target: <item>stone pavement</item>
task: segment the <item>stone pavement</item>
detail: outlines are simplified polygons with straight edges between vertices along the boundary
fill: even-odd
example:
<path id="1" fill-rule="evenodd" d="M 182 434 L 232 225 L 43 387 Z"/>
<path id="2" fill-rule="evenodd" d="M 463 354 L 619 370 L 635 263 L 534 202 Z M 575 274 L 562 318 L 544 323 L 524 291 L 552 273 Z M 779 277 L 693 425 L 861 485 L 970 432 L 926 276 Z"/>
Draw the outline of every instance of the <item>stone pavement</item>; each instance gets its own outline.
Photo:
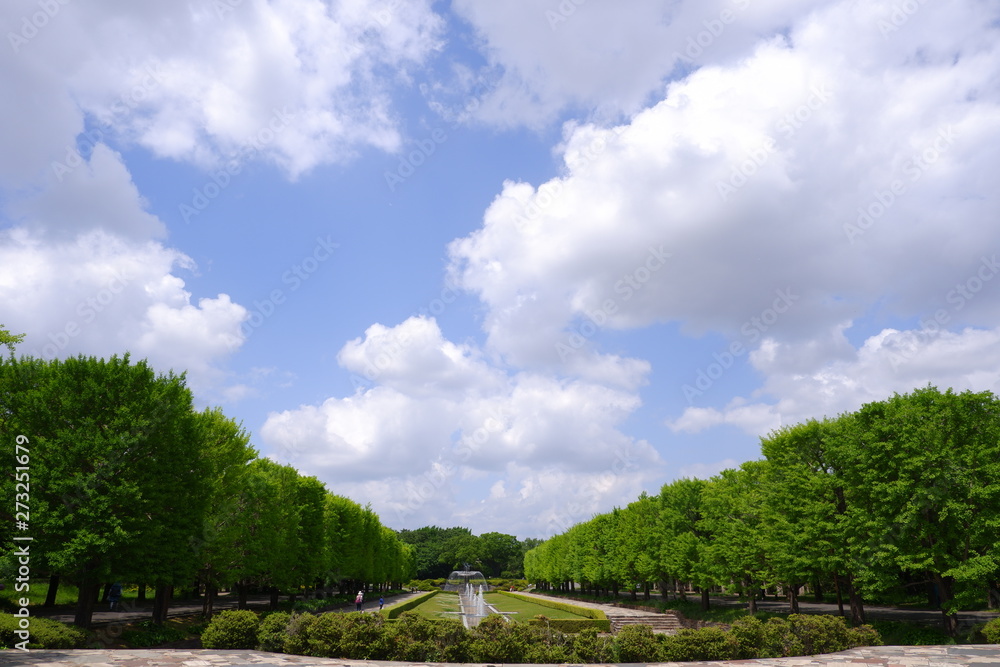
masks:
<path id="1" fill-rule="evenodd" d="M 74 650 L 33 650 L 26 652 L 11 650 L 0 651 L 0 666 L 51 667 L 218 667 L 424 667 L 429 663 L 415 663 L 329 659 L 251 651 L 238 651 L 195 649 L 78 649 Z M 663 666 L 681 667 L 751 665 L 759 667 L 819 667 L 834 666 L 857 667 L 943 667 L 1000 666 L 1000 645 L 967 645 L 961 646 L 874 647 L 859 648 L 828 655 L 756 660 L 673 663 L 657 663 Z M 573 601 L 574 605 L 597 607 L 615 613 L 627 611 L 618 607 Z M 409 598 L 411 593 L 393 598 L 392 603 L 397 604 Z M 490 665 L 476 665 L 471 667 L 494 667 Z"/>
<path id="2" fill-rule="evenodd" d="M 249 651 L 201 650 L 81 650 L 0 651 L 0 665 L 22 667 L 79 667 L 85 665 L 92 667 L 261 667 L 423 667 L 429 663 L 412 663 L 327 659 Z M 881 647 L 857 649 L 821 656 L 723 662 L 658 663 L 664 666 L 678 667 L 750 665 L 762 667 L 824 667 L 828 666 L 917 667 L 940 667 L 1000 665 L 1000 645 L 975 645 L 970 646 L 898 647 Z"/>

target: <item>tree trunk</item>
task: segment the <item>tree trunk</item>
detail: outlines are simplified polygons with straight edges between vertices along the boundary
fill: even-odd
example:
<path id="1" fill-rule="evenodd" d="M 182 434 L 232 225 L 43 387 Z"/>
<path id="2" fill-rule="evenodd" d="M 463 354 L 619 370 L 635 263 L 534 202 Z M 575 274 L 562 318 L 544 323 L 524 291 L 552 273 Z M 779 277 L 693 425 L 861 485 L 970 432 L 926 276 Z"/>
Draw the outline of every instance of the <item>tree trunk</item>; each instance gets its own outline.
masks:
<path id="1" fill-rule="evenodd" d="M 98 602 L 103 605 L 109 603 L 109 597 L 111 586 L 114 584 L 111 582 L 105 582 L 102 593 Z"/>
<path id="2" fill-rule="evenodd" d="M 798 584 L 790 584 L 787 588 L 787 594 L 788 596 L 790 613 L 795 614 L 799 614 L 799 602 L 798 598 L 799 586 Z"/>
<path id="3" fill-rule="evenodd" d="M 846 584 L 848 589 L 851 613 L 851 623 L 856 626 L 864 624 L 866 621 L 862 597 L 853 583 L 853 576 L 848 572 Z"/>
<path id="4" fill-rule="evenodd" d="M 643 587 L 644 585 L 644 592 L 643 599 L 647 601 L 650 600 L 651 595 L 650 591 L 651 587 L 649 582 L 644 582 Z"/>
<path id="5" fill-rule="evenodd" d="M 203 599 L 203 610 L 202 614 L 206 619 L 211 617 L 213 613 L 213 607 L 216 588 L 212 583 L 206 581 L 205 588 L 205 593 Z"/>
<path id="6" fill-rule="evenodd" d="M 835 573 L 833 574 L 834 580 L 835 590 L 838 607 L 838 611 L 840 616 L 844 617 L 845 613 L 841 588 L 840 583 L 839 574 Z"/>
<path id="7" fill-rule="evenodd" d="M 754 590 L 749 593 L 748 608 L 748 613 L 753 615 L 757 613 L 757 592 L 758 591 Z"/>
<path id="8" fill-rule="evenodd" d="M 237 583 L 238 605 L 238 609 L 243 610 L 248 609 L 247 600 L 247 592 L 248 587 L 246 583 L 242 582 Z"/>
<path id="9" fill-rule="evenodd" d="M 79 583 L 79 591 L 77 605 L 73 624 L 81 628 L 89 628 L 97 598 L 99 594 L 101 585 L 99 581 L 89 581 L 86 577 Z"/>
<path id="10" fill-rule="evenodd" d="M 278 606 L 279 600 L 279 589 L 275 586 L 270 587 L 270 607 L 272 610 L 276 610 Z M 294 603 L 294 593 L 292 596 L 292 600 Z"/>
<path id="11" fill-rule="evenodd" d="M 940 601 L 940 607 L 942 612 L 944 629 L 950 637 L 956 636 L 958 632 L 958 622 L 957 615 L 950 611 L 951 603 L 953 596 L 953 590 L 954 580 L 950 577 L 943 577 L 939 573 L 935 573 L 934 577 L 937 584 Z"/>
<path id="12" fill-rule="evenodd" d="M 138 588 L 136 603 L 142 603 L 146 602 L 146 594 L 147 586 L 145 583 L 141 583 Z"/>
<path id="13" fill-rule="evenodd" d="M 990 609 L 997 609 L 1000 605 L 1000 584 L 995 580 L 989 580 L 987 583 L 987 607 Z"/>
<path id="14" fill-rule="evenodd" d="M 822 584 L 817 576 L 815 584 L 814 591 L 814 598 L 815 602 L 822 603 L 824 600 L 824 593 Z"/>
<path id="15" fill-rule="evenodd" d="M 49 585 L 45 600 L 42 607 L 50 607 L 55 606 L 60 580 L 59 574 L 51 574 L 49 580 Z"/>
<path id="16" fill-rule="evenodd" d="M 164 599 L 166 595 L 166 585 L 162 583 L 157 583 L 155 587 L 152 614 L 152 620 L 153 624 L 162 625 L 165 620 L 164 608 L 165 610 Z"/>
<path id="17" fill-rule="evenodd" d="M 710 606 L 709 588 L 705 587 L 702 587 L 701 592 L 701 610 L 709 610 Z"/>

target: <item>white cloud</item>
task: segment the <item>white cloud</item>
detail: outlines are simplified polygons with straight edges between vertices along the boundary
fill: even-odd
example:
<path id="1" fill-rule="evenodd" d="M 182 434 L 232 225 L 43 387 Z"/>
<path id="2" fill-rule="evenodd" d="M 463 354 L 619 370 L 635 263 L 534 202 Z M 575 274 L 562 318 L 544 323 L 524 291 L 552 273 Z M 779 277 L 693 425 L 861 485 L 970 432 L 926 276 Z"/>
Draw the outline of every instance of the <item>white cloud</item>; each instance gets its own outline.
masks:
<path id="1" fill-rule="evenodd" d="M 781 424 L 792 424 L 815 418 L 831 417 L 860 408 L 864 403 L 883 400 L 895 393 L 903 394 L 929 384 L 945 389 L 1000 392 L 1000 328 L 986 329 L 966 328 L 959 332 L 949 331 L 938 325 L 912 330 L 886 329 L 870 337 L 847 359 L 822 360 L 801 349 L 812 343 L 771 343 L 769 354 L 755 356 L 751 363 L 765 375 L 763 385 L 755 394 L 755 400 L 736 397 L 723 409 L 692 407 L 668 424 L 673 431 L 696 433 L 719 424 L 732 424 L 753 435 L 764 435 Z"/>
<path id="2" fill-rule="evenodd" d="M 753 349 L 766 335 L 779 341 L 827 339 L 829 330 L 877 306 L 887 315 L 910 317 L 927 307 L 927 296 L 973 271 L 983 250 L 1000 247 L 1000 233 L 992 222 L 1000 212 L 1000 201 L 981 176 L 996 167 L 1000 97 L 990 84 L 1000 68 L 991 15 L 980 5 L 925 5 L 898 34 L 884 37 L 876 19 L 847 2 L 834 4 L 791 25 L 788 34 L 763 41 L 739 61 L 703 67 L 670 86 L 664 99 L 618 128 L 568 124 L 564 144 L 565 174 L 539 186 L 508 181 L 484 215 L 482 228 L 450 245 L 454 280 L 480 297 L 489 309 L 484 324 L 491 350 L 518 364 L 558 365 L 556 347 L 587 314 L 606 310 L 605 328 L 632 328 L 675 320 L 686 334 L 720 331 Z M 978 300 L 961 314 L 970 323 L 989 323 L 986 300 Z M 851 232 L 860 209 L 878 214 L 859 236 Z M 968 26 L 954 33 L 921 29 L 938 21 Z M 879 215 L 879 197 L 892 204 Z M 853 48 L 841 48 L 849 32 Z M 655 253 L 669 253 L 661 265 Z"/>
<path id="3" fill-rule="evenodd" d="M 17 351 L 46 359 L 81 354 L 106 357 L 130 351 L 134 358 L 148 358 L 157 370 L 188 371 L 191 388 L 209 393 L 224 378 L 218 364 L 242 344 L 240 325 L 247 312 L 224 294 L 192 304 L 191 295 L 175 272 L 191 268 L 190 258 L 155 242 L 136 243 L 97 229 L 82 233 L 69 240 L 52 241 L 19 227 L 0 232 L 0 319 L 10 330 L 28 335 Z"/>
<path id="4" fill-rule="evenodd" d="M 483 500 L 485 513 L 500 512 L 495 506 L 525 501 L 527 487 L 511 475 L 512 466 L 533 470 L 558 468 L 577 485 L 617 465 L 617 475 L 641 468 L 652 475 L 659 467 L 660 457 L 648 443 L 630 438 L 619 430 L 620 423 L 640 406 L 636 394 L 582 380 L 563 380 L 532 373 L 510 375 L 484 360 L 478 350 L 445 340 L 433 319 L 413 317 L 393 328 L 373 324 L 363 338 L 346 343 L 337 358 L 347 370 L 376 384 L 349 397 L 328 399 L 322 403 L 270 414 L 261 431 L 265 443 L 282 457 L 313 472 L 336 487 L 378 484 L 377 480 L 396 479 L 382 489 L 385 495 L 379 500 L 389 516 L 426 521 L 437 511 L 463 512 L 458 496 L 467 492 Z M 594 488 L 600 493 L 587 502 L 606 503 L 621 483 Z"/>
<path id="5" fill-rule="evenodd" d="M 28 42 L 3 52 L 0 69 L 10 83 L 8 94 L 34 103 L 7 106 L 0 116 L 3 127 L 45 127 L 45 131 L 6 134 L 0 173 L 14 179 L 29 178 L 72 149 L 86 113 L 108 138 L 137 142 L 157 155 L 212 167 L 237 154 L 239 160 L 262 157 L 277 164 L 293 177 L 319 164 L 343 160 L 365 145 L 390 150 L 400 143 L 390 99 L 389 67 L 402 77 L 409 66 L 418 65 L 438 49 L 442 22 L 425 1 L 403 3 L 375 0 L 330 5 L 320 0 L 249 0 L 233 6 L 223 2 L 192 5 L 182 3 L 140 8 L 113 2 L 74 3 L 62 7 Z M 13 27 L 40 9 L 35 1 L 19 0 L 4 4 L 0 17 Z M 44 124 L 38 123 L 37 110 L 42 110 Z"/>
<path id="6" fill-rule="evenodd" d="M 745 0 L 711 0 L 702 2 L 655 0 L 630 5 L 627 11 L 612 3 L 550 0 L 514 0 L 498 4 L 460 0 L 452 7 L 474 27 L 490 66 L 484 76 L 498 79 L 492 90 L 478 101 L 473 113 L 479 120 L 503 126 L 519 125 L 538 126 L 552 121 L 567 110 L 591 114 L 606 121 L 641 110 L 651 95 L 659 95 L 674 69 L 735 60 L 761 37 L 783 28 L 790 21 L 821 4 L 820 0 L 755 3 Z M 467 87 L 479 85 L 474 77 Z"/>

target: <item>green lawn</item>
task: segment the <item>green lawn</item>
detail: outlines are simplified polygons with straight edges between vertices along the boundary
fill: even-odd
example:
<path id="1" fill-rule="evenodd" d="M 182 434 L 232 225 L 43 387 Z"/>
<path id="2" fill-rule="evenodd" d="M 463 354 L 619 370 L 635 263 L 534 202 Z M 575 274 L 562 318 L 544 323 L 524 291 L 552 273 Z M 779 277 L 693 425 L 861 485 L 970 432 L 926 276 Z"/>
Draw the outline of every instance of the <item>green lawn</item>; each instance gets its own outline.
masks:
<path id="1" fill-rule="evenodd" d="M 458 595 L 449 593 L 441 593 L 437 594 L 410 610 L 418 613 L 423 616 L 434 620 L 447 619 L 452 619 L 461 620 L 460 611 L 460 607 Z"/>
<path id="2" fill-rule="evenodd" d="M 586 619 L 586 617 L 566 611 L 544 606 L 528 601 L 496 593 L 488 593 L 484 596 L 486 602 L 502 612 L 516 612 L 508 616 L 514 620 L 526 621 L 538 615 L 542 615 L 550 619 Z"/>

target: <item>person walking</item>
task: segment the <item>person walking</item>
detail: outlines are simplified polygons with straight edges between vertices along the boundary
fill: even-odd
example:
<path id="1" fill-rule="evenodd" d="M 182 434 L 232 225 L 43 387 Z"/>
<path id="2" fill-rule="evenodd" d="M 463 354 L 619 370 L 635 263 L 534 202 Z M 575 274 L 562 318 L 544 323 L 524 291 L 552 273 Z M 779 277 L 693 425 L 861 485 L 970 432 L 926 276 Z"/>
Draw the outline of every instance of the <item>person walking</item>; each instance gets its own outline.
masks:
<path id="1" fill-rule="evenodd" d="M 358 591 L 355 601 L 356 605 L 356 609 L 359 613 L 363 611 L 363 591 Z"/>
<path id="2" fill-rule="evenodd" d="M 381 594 L 379 600 L 379 610 L 382 611 L 384 604 L 384 598 Z"/>
<path id="3" fill-rule="evenodd" d="M 114 582 L 110 588 L 108 597 L 110 606 L 110 611 L 121 611 L 120 602 L 122 591 L 122 585 L 118 582 Z"/>

